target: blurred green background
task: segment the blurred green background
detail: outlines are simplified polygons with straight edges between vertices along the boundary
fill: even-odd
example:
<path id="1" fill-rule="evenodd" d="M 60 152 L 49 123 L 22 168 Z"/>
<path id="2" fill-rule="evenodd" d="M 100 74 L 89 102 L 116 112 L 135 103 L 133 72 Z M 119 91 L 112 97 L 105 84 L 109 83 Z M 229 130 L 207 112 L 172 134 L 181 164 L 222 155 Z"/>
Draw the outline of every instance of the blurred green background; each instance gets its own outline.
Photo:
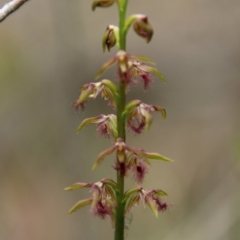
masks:
<path id="1" fill-rule="evenodd" d="M 106 9 L 98 9 L 93 13 L 91 9 L 91 1 L 71 0 L 52 1 L 43 0 L 29 2 L 3 22 L 0 27 L 0 208 L 0 240 L 78 240 L 113 239 L 113 230 L 109 221 L 102 221 L 90 214 L 90 209 L 86 208 L 70 216 L 66 213 L 77 201 L 90 195 L 89 190 L 65 192 L 64 188 L 78 181 L 97 181 L 104 177 L 116 177 L 112 167 L 113 159 L 109 158 L 93 173 L 91 167 L 98 153 L 111 145 L 108 140 L 98 137 L 94 127 L 89 127 L 77 136 L 76 129 L 84 118 L 112 111 L 102 100 L 88 102 L 84 112 L 76 113 L 71 104 L 78 96 L 80 87 L 93 79 L 100 66 L 117 51 L 113 49 L 110 53 L 102 54 L 101 39 L 107 24 L 118 24 L 116 6 Z M 140 86 L 130 89 L 129 99 L 140 98 L 146 102 L 162 106 L 167 109 L 167 120 L 162 120 L 160 115 L 156 114 L 151 131 L 137 136 L 128 132 L 128 144 L 150 151 L 156 151 L 175 160 L 174 163 L 154 163 L 143 185 L 147 188 L 160 188 L 169 194 L 167 201 L 176 205 L 156 219 L 147 207 L 137 206 L 133 212 L 133 220 L 127 234 L 127 239 L 150 240 L 240 240 L 240 234 L 240 80 L 240 1 L 233 0 L 129 0 L 129 14 L 146 13 L 155 31 L 154 39 L 148 45 L 131 31 L 128 37 L 128 51 L 133 54 L 145 55 L 155 60 L 159 68 L 168 80 L 166 85 L 156 79 L 149 91 L 144 92 Z M 103 76 L 117 81 L 117 73 L 112 69 Z M 7 0 L 0 0 L 0 6 L 4 4 Z M 132 181 L 128 181 L 128 186 L 132 186 Z"/>

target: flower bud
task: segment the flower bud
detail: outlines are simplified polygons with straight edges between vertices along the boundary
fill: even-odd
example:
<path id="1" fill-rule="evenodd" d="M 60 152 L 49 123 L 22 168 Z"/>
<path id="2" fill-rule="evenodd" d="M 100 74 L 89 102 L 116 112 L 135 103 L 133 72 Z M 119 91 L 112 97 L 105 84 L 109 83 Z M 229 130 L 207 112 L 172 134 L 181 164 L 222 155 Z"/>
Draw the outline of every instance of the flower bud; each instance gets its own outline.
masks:
<path id="1" fill-rule="evenodd" d="M 108 7 L 114 4 L 115 2 L 115 0 L 95 0 L 92 4 L 92 10 L 94 11 L 96 7 Z"/>
<path id="2" fill-rule="evenodd" d="M 149 22 L 148 21 L 148 17 L 145 15 L 138 14 L 140 15 L 136 15 L 136 17 L 133 23 L 133 27 L 135 31 L 139 36 L 144 38 L 148 44 L 150 41 L 153 35 L 153 29 Z"/>
<path id="3" fill-rule="evenodd" d="M 109 52 L 111 48 L 114 47 L 117 41 L 118 27 L 117 27 L 113 25 L 109 25 L 106 30 L 104 35 L 103 38 L 102 42 L 103 52 L 105 52 L 105 51 L 106 46 Z"/>

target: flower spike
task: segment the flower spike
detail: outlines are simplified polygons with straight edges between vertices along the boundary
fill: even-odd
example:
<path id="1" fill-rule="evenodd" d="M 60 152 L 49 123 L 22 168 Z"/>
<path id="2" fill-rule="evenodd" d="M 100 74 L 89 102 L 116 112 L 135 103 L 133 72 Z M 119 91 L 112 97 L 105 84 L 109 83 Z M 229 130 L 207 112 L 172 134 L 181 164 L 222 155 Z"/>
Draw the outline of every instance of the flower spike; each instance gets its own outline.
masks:
<path id="1" fill-rule="evenodd" d="M 150 152 L 130 146 L 126 143 L 126 129 L 127 125 L 134 133 L 140 133 L 144 130 L 149 130 L 153 121 L 153 117 L 152 112 L 160 112 L 163 118 L 166 118 L 166 110 L 158 106 L 147 104 L 139 100 L 134 100 L 127 103 L 127 97 L 128 89 L 142 83 L 144 91 L 148 89 L 156 76 L 165 83 L 165 78 L 157 68 L 152 60 L 144 56 L 133 55 L 126 52 L 126 36 L 131 26 L 136 34 L 149 43 L 153 37 L 154 31 L 146 15 L 142 14 L 133 14 L 126 19 L 128 0 L 92 0 L 92 11 L 99 7 L 104 8 L 109 7 L 116 3 L 119 15 L 119 26 L 112 25 L 108 25 L 103 35 L 102 42 L 102 46 L 103 52 L 110 51 L 113 47 L 117 46 L 117 53 L 102 66 L 96 75 L 96 80 L 107 70 L 114 65 L 116 66 L 117 77 L 119 81 L 116 86 L 111 80 L 105 79 L 96 82 L 94 81 L 83 85 L 77 99 L 73 104 L 78 111 L 79 107 L 83 110 L 86 103 L 89 99 L 95 99 L 99 95 L 108 102 L 115 112 L 114 114 L 104 114 L 102 113 L 97 116 L 84 119 L 80 124 L 77 130 L 77 133 L 90 124 L 95 124 L 98 134 L 112 139 L 112 146 L 99 153 L 93 165 L 92 170 L 98 167 L 106 157 L 114 154 L 112 166 L 117 172 L 117 181 L 107 178 L 93 183 L 78 182 L 64 189 L 68 191 L 85 188 L 90 188 L 91 197 L 78 202 L 67 212 L 70 214 L 90 204 L 91 212 L 102 219 L 110 218 L 115 229 L 115 239 L 124 240 L 124 229 L 128 229 L 129 224 L 123 221 L 125 220 L 134 206 L 142 202 L 145 208 L 146 204 L 157 218 L 159 213 L 165 211 L 170 205 L 163 201 L 161 198 L 168 195 L 163 191 L 158 189 L 152 190 L 148 190 L 140 186 L 125 190 L 125 182 L 124 178 L 130 175 L 137 184 L 142 184 L 143 180 L 151 165 L 151 160 L 159 161 L 172 162 L 172 160 L 158 153 Z"/>

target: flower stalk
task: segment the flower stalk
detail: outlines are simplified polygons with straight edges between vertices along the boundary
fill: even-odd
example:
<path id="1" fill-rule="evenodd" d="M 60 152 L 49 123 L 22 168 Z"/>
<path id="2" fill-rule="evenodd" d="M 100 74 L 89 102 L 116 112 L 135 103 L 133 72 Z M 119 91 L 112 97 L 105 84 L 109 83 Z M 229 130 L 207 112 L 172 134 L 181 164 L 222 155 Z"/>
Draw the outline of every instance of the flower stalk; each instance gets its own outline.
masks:
<path id="1" fill-rule="evenodd" d="M 124 215 L 125 209 L 125 205 L 123 201 L 124 195 L 124 175 L 120 172 L 122 171 L 117 171 L 117 181 L 119 192 L 118 190 L 117 199 L 116 215 L 115 234 L 115 240 L 123 240 L 124 238 L 124 222 L 125 218 Z M 117 113 L 117 115 L 118 137 L 123 139 L 124 143 L 126 140 L 125 120 L 123 117 L 123 113 L 125 109 L 126 101 L 126 84 L 124 80 L 123 79 L 119 79 L 119 97 Z M 123 0 L 122 2 L 118 1 L 119 3 L 119 50 L 127 51 L 126 50 L 126 33 L 124 30 L 126 14 L 127 4 L 128 4 L 128 0 Z"/>
<path id="2" fill-rule="evenodd" d="M 119 78 L 117 85 L 107 78 L 100 81 L 87 83 L 81 88 L 80 95 L 73 104 L 77 109 L 81 108 L 83 110 L 87 101 L 101 95 L 103 99 L 108 101 L 110 106 L 116 111 L 116 114 L 103 114 L 83 120 L 79 126 L 77 132 L 91 124 L 96 124 L 97 130 L 100 134 L 112 139 L 114 143 L 113 146 L 101 152 L 98 156 L 93 166 L 93 170 L 97 168 L 103 161 L 107 157 L 114 154 L 115 158 L 116 181 L 106 178 L 94 183 L 86 183 L 80 182 L 66 188 L 65 190 L 72 190 L 84 188 L 91 188 L 92 197 L 79 201 L 70 209 L 69 213 L 72 213 L 85 206 L 90 205 L 93 214 L 103 219 L 110 217 L 113 226 L 115 230 L 114 235 L 114 240 L 124 240 L 125 220 L 127 214 L 132 211 L 133 207 L 142 202 L 145 207 L 146 204 L 157 218 L 159 213 L 166 210 L 170 205 L 165 202 L 162 198 L 168 195 L 164 191 L 159 189 L 147 190 L 139 186 L 125 191 L 124 183 L 130 172 L 135 182 L 141 185 L 150 167 L 150 160 L 172 162 L 172 160 L 158 153 L 150 152 L 130 146 L 126 145 L 126 126 L 137 134 L 141 134 L 144 129 L 149 130 L 153 121 L 152 112 L 161 112 L 163 118 L 166 119 L 166 109 L 155 105 L 145 103 L 140 100 L 133 100 L 126 104 L 126 94 L 131 86 L 139 81 L 143 81 L 144 90 L 147 90 L 152 81 L 152 75 L 156 75 L 160 79 L 165 82 L 166 81 L 162 74 L 155 67 L 147 65 L 154 62 L 147 57 L 132 55 L 126 52 L 126 39 L 127 33 L 131 26 L 138 36 L 143 37 L 148 44 L 153 35 L 153 29 L 149 22 L 148 17 L 142 14 L 135 14 L 126 19 L 126 15 L 128 0 L 94 0 L 92 4 L 92 9 L 111 7 L 116 2 L 118 6 L 119 22 L 119 26 L 109 25 L 106 29 L 102 41 L 103 52 L 105 52 L 106 47 L 109 52 L 116 45 L 118 50 L 116 55 L 103 65 L 97 74 L 96 79 L 100 78 L 103 73 L 113 65 L 117 65 L 117 69 Z"/>

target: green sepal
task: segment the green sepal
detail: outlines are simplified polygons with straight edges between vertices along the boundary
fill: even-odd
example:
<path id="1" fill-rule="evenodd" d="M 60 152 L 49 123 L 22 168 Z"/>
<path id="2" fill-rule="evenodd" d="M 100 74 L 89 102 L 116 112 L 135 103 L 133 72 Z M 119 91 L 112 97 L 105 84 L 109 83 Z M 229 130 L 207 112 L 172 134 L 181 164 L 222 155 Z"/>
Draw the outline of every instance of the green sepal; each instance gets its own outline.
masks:
<path id="1" fill-rule="evenodd" d="M 78 104 L 80 104 L 86 101 L 87 98 L 88 100 L 88 97 L 92 94 L 93 90 L 94 89 L 88 88 L 86 89 L 81 91 L 80 95 L 76 102 Z"/>
<path id="2" fill-rule="evenodd" d="M 155 160 L 165 161 L 169 162 L 173 162 L 174 161 L 157 153 L 155 153 L 145 152 L 145 154 L 148 159 Z"/>
<path id="3" fill-rule="evenodd" d="M 117 125 L 116 116 L 114 114 L 110 114 L 114 116 L 110 116 L 109 119 L 112 125 L 112 128 L 111 128 L 113 135 L 114 139 L 116 140 L 118 136 Z"/>
<path id="4" fill-rule="evenodd" d="M 140 199 L 140 192 L 142 188 L 140 187 L 138 187 L 130 189 L 124 193 L 123 202 L 125 206 L 125 213 L 130 211 L 129 210 L 133 207 L 133 206 L 138 204 Z"/>
<path id="5" fill-rule="evenodd" d="M 151 114 L 147 113 L 146 115 L 145 113 L 146 126 L 145 127 L 147 131 L 149 131 L 152 123 L 153 122 L 153 118 Z"/>
<path id="6" fill-rule="evenodd" d="M 132 188 L 128 190 L 124 193 L 123 201 L 127 201 L 127 200 L 130 196 L 134 194 L 139 193 L 139 191 L 143 188 L 139 187 L 135 187 L 137 188 Z"/>
<path id="7" fill-rule="evenodd" d="M 125 34 L 126 33 L 127 33 L 133 22 L 136 18 L 138 16 L 135 14 L 130 16 L 126 19 L 124 29 Z"/>
<path id="8" fill-rule="evenodd" d="M 137 56 L 139 55 L 135 56 L 132 56 L 132 58 L 136 59 L 136 60 L 148 63 L 156 65 L 155 64 L 155 62 L 151 59 L 147 57 L 143 56 Z"/>
<path id="9" fill-rule="evenodd" d="M 130 101 L 125 107 L 125 109 L 124 113 L 125 115 L 125 112 L 131 111 L 132 109 L 140 105 L 142 102 L 141 100 L 134 100 Z"/>
<path id="10" fill-rule="evenodd" d="M 78 182 L 80 183 L 76 183 L 71 186 L 64 189 L 65 190 L 69 191 L 72 190 L 84 188 L 91 188 L 92 187 L 92 183 L 86 183 Z"/>
<path id="11" fill-rule="evenodd" d="M 161 112 L 162 118 L 165 119 L 166 119 L 166 114 L 167 116 L 166 111 L 166 109 L 159 107 L 154 105 L 153 107 L 156 112 Z"/>
<path id="12" fill-rule="evenodd" d="M 144 162 L 149 165 L 151 165 L 149 160 L 148 159 L 148 155 L 147 157 L 146 152 L 138 149 L 126 146 L 126 149 L 131 152 L 141 157 Z"/>
<path id="13" fill-rule="evenodd" d="M 104 64 L 100 69 L 96 75 L 95 79 L 97 79 L 109 68 L 116 62 L 116 58 L 113 58 L 111 59 Z"/>
<path id="14" fill-rule="evenodd" d="M 166 119 L 166 110 L 164 108 L 160 108 L 156 107 L 158 108 L 155 107 L 156 111 L 160 111 L 162 115 L 162 118 L 165 119 Z"/>
<path id="15" fill-rule="evenodd" d="M 99 117 L 91 117 L 93 118 L 88 118 L 83 120 L 79 126 L 77 130 L 77 133 L 79 133 L 82 129 L 88 125 L 93 123 L 97 123 L 97 122 L 99 119 Z"/>
<path id="16" fill-rule="evenodd" d="M 112 147 L 108 149 L 107 149 L 99 154 L 96 161 L 95 162 L 92 168 L 92 170 L 95 170 L 98 166 L 103 160 L 105 157 L 111 154 L 115 151 L 116 147 L 117 146 L 114 146 Z"/>
<path id="17" fill-rule="evenodd" d="M 78 202 L 68 211 L 68 214 L 70 214 L 82 208 L 83 207 L 84 207 L 91 204 L 92 203 L 92 199 L 90 197 L 89 199 L 85 199 Z"/>
<path id="18" fill-rule="evenodd" d="M 139 203 L 140 199 L 140 197 L 139 193 L 134 193 L 136 194 L 132 194 L 126 201 L 125 203 L 124 201 L 125 205 L 125 213 L 129 212 L 133 206 L 135 206 Z"/>
<path id="19" fill-rule="evenodd" d="M 158 218 L 158 207 L 156 203 L 156 202 L 151 199 L 149 200 L 150 199 L 146 200 L 146 202 L 149 207 L 152 211 L 156 218 Z"/>
<path id="20" fill-rule="evenodd" d="M 161 190 L 152 190 L 154 191 L 154 195 L 161 196 L 167 196 L 169 195 L 165 192 Z"/>
<path id="21" fill-rule="evenodd" d="M 118 189 L 118 185 L 117 184 L 114 180 L 110 179 L 102 179 L 101 182 L 110 186 L 115 190 Z"/>
<path id="22" fill-rule="evenodd" d="M 166 83 L 166 79 L 165 78 L 160 71 L 155 68 L 152 68 L 152 72 L 161 80 L 165 83 Z"/>
<path id="23" fill-rule="evenodd" d="M 104 85 L 105 86 L 112 91 L 112 92 L 115 96 L 119 97 L 119 92 L 117 87 L 112 81 L 107 79 L 104 79 L 101 81 Z"/>

